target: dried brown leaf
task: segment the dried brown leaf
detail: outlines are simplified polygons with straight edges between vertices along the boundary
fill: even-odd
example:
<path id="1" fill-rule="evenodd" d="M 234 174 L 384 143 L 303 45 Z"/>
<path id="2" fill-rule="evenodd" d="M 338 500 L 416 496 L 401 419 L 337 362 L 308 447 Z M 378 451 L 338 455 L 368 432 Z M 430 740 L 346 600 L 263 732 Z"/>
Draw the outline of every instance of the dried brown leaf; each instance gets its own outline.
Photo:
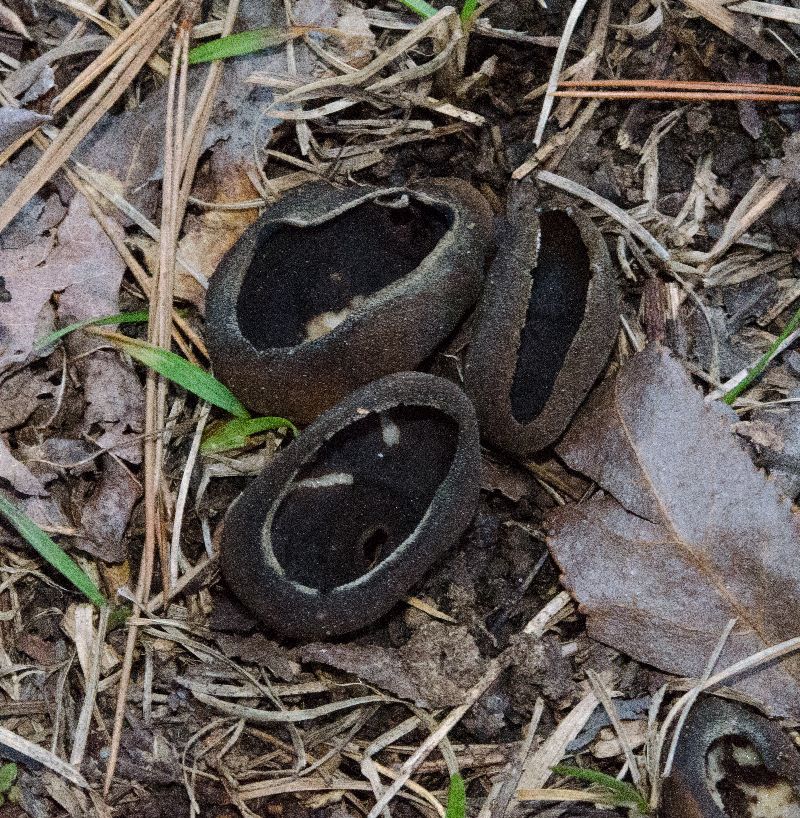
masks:
<path id="1" fill-rule="evenodd" d="M 50 121 L 51 117 L 21 108 L 15 108 L 3 105 L 0 109 L 0 150 L 4 150 L 21 136 L 44 122 Z"/>
<path id="2" fill-rule="evenodd" d="M 374 645 L 313 643 L 300 649 L 301 660 L 318 662 L 358 676 L 361 680 L 402 698 L 414 701 L 418 706 L 436 708 L 455 706 L 462 703 L 466 693 L 480 676 L 485 664 L 472 637 L 466 627 L 448 625 L 432 620 L 424 623 L 417 629 L 407 644 L 398 650 Z"/>
<path id="3" fill-rule="evenodd" d="M 569 466 L 593 478 L 609 494 L 597 493 L 590 501 L 558 510 L 552 517 L 549 545 L 563 572 L 563 579 L 587 615 L 590 635 L 642 661 L 667 671 L 699 677 L 730 617 L 738 620 L 720 659 L 719 668 L 800 633 L 796 611 L 800 590 L 800 522 L 772 482 L 757 470 L 729 430 L 735 419 L 707 406 L 683 369 L 663 348 L 654 344 L 628 361 L 615 378 L 604 386 L 581 414 L 558 450 Z M 742 678 L 737 686 L 779 713 L 800 717 L 800 662 L 792 659 Z"/>
<path id="4" fill-rule="evenodd" d="M 48 493 L 41 481 L 21 462 L 14 457 L 5 439 L 0 435 L 0 479 L 7 481 L 15 491 L 28 495 L 39 496 L 44 496 Z"/>
<path id="5" fill-rule="evenodd" d="M 125 267 L 115 248 L 91 214 L 87 202 L 82 196 L 76 195 L 64 220 L 58 228 L 57 242 L 51 237 L 38 239 L 22 249 L 0 250 L 0 271 L 11 297 L 7 302 L 0 302 L 0 372 L 11 364 L 23 362 L 30 355 L 35 339 L 53 328 L 53 311 L 49 303 L 54 293 L 60 293 L 59 314 L 64 323 L 118 312 L 117 295 Z"/>
<path id="6" fill-rule="evenodd" d="M 97 481 L 92 494 L 82 507 L 80 519 L 81 527 L 81 535 L 75 539 L 75 544 L 82 549 L 107 562 L 121 562 L 127 557 L 127 551 L 123 546 L 123 537 L 127 528 L 133 508 L 141 495 L 141 486 L 126 469 L 111 457 L 105 456 L 104 461 L 104 472 Z"/>

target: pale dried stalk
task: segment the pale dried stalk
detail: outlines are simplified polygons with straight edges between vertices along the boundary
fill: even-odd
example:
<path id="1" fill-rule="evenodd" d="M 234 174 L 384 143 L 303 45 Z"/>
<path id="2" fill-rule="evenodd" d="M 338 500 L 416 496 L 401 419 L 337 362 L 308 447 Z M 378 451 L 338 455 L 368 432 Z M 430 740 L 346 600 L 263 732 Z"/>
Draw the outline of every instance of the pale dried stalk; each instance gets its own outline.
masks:
<path id="1" fill-rule="evenodd" d="M 516 756 L 506 767 L 506 775 L 505 780 L 499 781 L 497 788 L 493 787 L 486 799 L 477 818 L 504 818 L 510 802 L 515 795 L 525 760 L 529 757 L 533 743 L 544 709 L 544 701 L 541 697 L 537 697 L 533 712 L 523 741 Z"/>
<path id="2" fill-rule="evenodd" d="M 558 98 L 626 100 L 681 101 L 691 102 L 738 101 L 784 103 L 795 103 L 800 101 L 800 95 L 778 94 L 746 92 L 709 92 L 642 90 L 577 90 L 557 90 L 551 95 Z"/>
<path id="3" fill-rule="evenodd" d="M 667 778 L 671 772 L 678 744 L 682 730 L 691 708 L 699 695 L 698 692 L 688 699 L 679 717 L 674 733 L 662 775 Z M 718 662 L 722 652 L 736 624 L 737 620 L 733 618 L 727 624 L 705 668 L 701 681 L 706 681 L 712 674 Z"/>
<path id="4" fill-rule="evenodd" d="M 648 231 L 638 222 L 623 210 L 595 192 L 565 177 L 546 171 L 541 171 L 536 175 L 539 180 L 577 196 L 583 199 L 604 212 L 624 227 L 644 244 L 660 259 L 666 262 L 670 260 L 669 251 Z"/>
<path id="5" fill-rule="evenodd" d="M 610 0 L 603 0 L 598 11 L 597 18 L 590 40 L 586 48 L 587 56 L 590 57 L 574 75 L 579 80 L 591 80 L 594 76 L 605 48 L 609 28 L 611 5 Z M 559 126 L 563 128 L 568 124 L 580 106 L 580 100 L 562 100 L 557 107 L 554 114 Z"/>
<path id="6" fill-rule="evenodd" d="M 76 14 L 82 16 L 96 25 L 113 38 L 118 40 L 136 21 L 126 29 L 121 28 L 106 18 L 95 9 L 79 0 L 56 0 Z M 166 77 L 169 72 L 169 66 L 159 54 L 153 54 L 148 63 L 156 72 Z M 59 98 L 58 107 L 63 108 L 66 102 Z M 97 70 L 94 65 L 87 67 L 93 71 Z"/>
<path id="7" fill-rule="evenodd" d="M 556 90 L 559 78 L 570 40 L 579 19 L 587 3 L 587 0 L 576 0 L 566 22 L 553 63 L 543 104 L 534 138 L 534 145 L 540 146 L 553 104 L 553 94 Z"/>
<path id="8" fill-rule="evenodd" d="M 526 761 L 518 786 L 516 798 L 524 800 L 524 791 L 542 787 L 552 774 L 552 767 L 561 760 L 569 743 L 576 738 L 600 702 L 594 692 L 588 691 L 583 698 L 558 725 L 554 731 L 548 738 Z"/>
<path id="9" fill-rule="evenodd" d="M 764 178 L 759 179 L 734 210 L 719 239 L 703 259 L 704 265 L 709 265 L 721 255 L 736 241 L 770 208 L 774 205 L 789 185 L 789 180 L 780 177 L 769 181 Z"/>
<path id="10" fill-rule="evenodd" d="M 725 0 L 683 0 L 684 5 L 696 12 L 730 36 L 734 37 L 765 59 L 770 60 L 774 59 L 780 61 L 784 55 L 778 48 L 761 37 L 755 29 L 746 25 L 743 17 L 730 11 L 726 6 Z"/>
<path id="11" fill-rule="evenodd" d="M 561 591 L 542 608 L 528 623 L 524 628 L 523 633 L 541 638 L 552 621 L 564 608 L 571 604 L 572 600 L 570 594 L 566 591 Z"/>
<path id="12" fill-rule="evenodd" d="M 44 766 L 61 777 L 81 788 L 88 789 L 89 785 L 85 778 L 71 765 L 49 751 L 21 737 L 4 727 L 0 727 L 0 747 L 6 748 L 15 752 L 34 762 Z"/>
<path id="13" fill-rule="evenodd" d="M 581 88 L 604 89 L 612 88 L 703 91 L 726 92 L 743 92 L 750 91 L 760 93 L 791 95 L 800 95 L 800 86 L 760 83 L 680 80 L 666 79 L 606 79 L 604 80 L 564 80 L 559 83 L 559 89 Z"/>
<path id="14" fill-rule="evenodd" d="M 746 0 L 737 4 L 728 6 L 729 10 L 777 20 L 791 24 L 800 24 L 800 9 L 785 6 L 774 3 L 764 2 L 757 0 Z"/>
<path id="15" fill-rule="evenodd" d="M 554 789 L 540 787 L 520 789 L 517 792 L 517 800 L 522 802 L 533 801 L 544 801 L 577 802 L 611 804 L 610 800 L 598 793 L 585 790 L 569 789 L 558 788 Z"/>
<path id="16" fill-rule="evenodd" d="M 175 40 L 169 78 L 165 131 L 165 153 L 162 192 L 162 217 L 159 265 L 153 285 L 148 326 L 148 342 L 157 347 L 168 348 L 172 329 L 171 322 L 175 259 L 177 245 L 176 208 L 179 193 L 175 165 L 180 162 L 181 139 L 176 145 L 176 95 L 180 98 L 182 91 L 176 91 L 179 83 L 185 88 L 188 47 L 188 30 L 181 24 Z M 163 430 L 166 411 L 166 381 L 152 371 L 148 371 L 146 386 L 145 417 L 144 482 L 145 533 L 143 551 L 136 589 L 136 602 L 142 606 L 149 598 L 154 566 L 156 545 L 162 538 L 162 500 L 160 493 L 163 453 Z M 138 625 L 132 620 L 129 624 L 125 653 L 117 697 L 114 723 L 103 793 L 109 793 L 117 762 L 135 648 L 138 636 Z M 165 583 L 165 595 L 169 596 L 169 586 Z M 167 569 L 168 557 L 161 564 Z M 183 120 L 177 126 L 182 133 Z M 170 576 L 165 572 L 167 584 Z"/>
<path id="17" fill-rule="evenodd" d="M 141 31 L 141 41 L 132 45 L 98 87 L 83 104 L 4 203 L 0 207 L 0 232 L 4 229 L 27 203 L 55 173 L 104 114 L 116 101 L 138 74 L 163 37 L 166 25 L 175 8 L 175 0 L 167 0 L 164 8 L 151 18 Z"/>
<path id="18" fill-rule="evenodd" d="M 345 76 L 326 77 L 308 83 L 275 100 L 275 104 L 282 104 L 300 101 L 310 94 L 318 94 L 325 91 L 338 88 L 343 85 L 357 86 L 362 84 L 389 65 L 407 51 L 438 28 L 440 24 L 457 13 L 453 7 L 447 5 L 435 15 L 419 24 L 410 32 L 386 49 L 365 67 Z"/>
<path id="19" fill-rule="evenodd" d="M 213 103 L 221 81 L 224 68 L 224 61 L 220 60 L 213 62 L 209 68 L 205 84 L 187 129 L 188 142 L 183 155 L 181 170 L 181 181 L 178 204 L 181 220 L 187 207 L 198 162 L 202 151 L 203 141 L 213 107 Z M 228 36 L 232 32 L 239 7 L 239 0 L 230 0 L 224 21 L 221 37 Z"/>
<path id="20" fill-rule="evenodd" d="M 168 590 L 173 588 L 177 582 L 179 577 L 180 538 L 185 505 L 188 496 L 192 473 L 200 448 L 203 432 L 210 413 L 210 404 L 205 404 L 201 409 L 195 433 L 187 459 L 177 496 L 170 547 L 169 564 L 169 573 L 170 579 Z"/>
<path id="21" fill-rule="evenodd" d="M 54 101 L 52 113 L 57 113 L 79 93 L 92 83 L 120 57 L 136 37 L 142 36 L 143 29 L 152 16 L 163 9 L 165 0 L 156 0 L 127 28 L 103 48 L 101 52 L 59 95 Z M 17 139 L 0 154 L 0 167 L 12 156 L 33 136 L 41 130 L 37 127 Z M 0 94 L 5 104 L 18 107 L 18 102 L 5 99 L 5 91 L 13 91 L 13 87 L 6 84 Z M 16 75 L 31 68 L 38 60 L 19 70 Z M 159 60 L 164 61 L 157 55 L 153 55 L 148 62 Z M 62 49 L 65 56 L 70 53 L 71 49 Z M 160 63 L 155 66 L 156 70 L 160 68 Z M 59 52 L 55 48 L 52 53 Z"/>
<path id="22" fill-rule="evenodd" d="M 593 690 L 608 715 L 624 754 L 634 784 L 638 787 L 642 778 L 627 734 L 624 729 L 613 701 L 611 695 L 596 672 L 589 668 L 587 675 Z"/>
<path id="23" fill-rule="evenodd" d="M 101 656 L 104 646 L 109 613 L 110 609 L 107 604 L 101 608 L 98 626 L 93 641 L 87 669 L 83 669 L 86 673 L 84 699 L 75 731 L 75 735 L 69 763 L 79 770 L 84 756 L 95 706 L 101 669 Z"/>
<path id="24" fill-rule="evenodd" d="M 189 41 L 191 36 L 191 19 L 181 21 L 173 51 L 168 99 L 165 147 L 165 166 L 162 191 L 162 224 L 160 234 L 160 262 L 156 287 L 157 300 L 151 303 L 151 342 L 169 349 L 174 279 L 178 239 L 202 147 L 203 139 L 221 77 L 222 63 L 218 61 L 210 67 L 204 88 L 189 124 L 185 125 Z M 137 600 L 143 605 L 150 592 L 156 538 L 162 535 L 158 501 L 163 447 L 160 431 L 163 427 L 166 402 L 166 382 L 150 373 L 147 384 L 146 403 L 146 431 L 149 422 L 155 432 L 154 445 L 145 447 L 145 497 L 146 509 L 145 552 L 148 562 L 144 560 L 137 590 Z M 135 624 L 130 625 L 115 717 L 115 722 L 105 786 L 107 792 L 112 780 L 117 757 L 137 632 Z M 165 540 L 161 556 L 164 589 L 160 598 L 169 599 L 173 590 L 169 568 L 170 556 Z M 223 37 L 231 32 L 238 8 L 238 0 L 234 0 L 229 5 L 223 29 Z M 180 63 L 180 80 L 176 80 Z M 151 601 L 146 608 L 153 610 Z"/>
<path id="25" fill-rule="evenodd" d="M 442 721 L 437 729 L 423 741 L 421 745 L 401 766 L 397 778 L 386 790 L 370 811 L 367 818 L 377 818 L 406 783 L 416 768 L 437 746 L 498 677 L 504 668 L 503 662 L 494 660 L 485 674 L 468 692 L 464 703 L 453 709 Z"/>

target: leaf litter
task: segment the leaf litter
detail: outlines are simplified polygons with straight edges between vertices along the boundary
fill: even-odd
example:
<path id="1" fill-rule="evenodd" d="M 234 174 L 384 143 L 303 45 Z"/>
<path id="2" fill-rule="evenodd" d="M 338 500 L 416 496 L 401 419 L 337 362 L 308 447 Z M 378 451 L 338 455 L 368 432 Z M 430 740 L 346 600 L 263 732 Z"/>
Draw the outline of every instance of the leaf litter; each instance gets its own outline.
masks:
<path id="1" fill-rule="evenodd" d="M 772 481 L 759 472 L 730 431 L 732 419 L 706 404 L 681 366 L 664 348 L 652 345 L 628 361 L 613 378 L 600 388 L 557 449 L 568 466 L 592 478 L 601 490 L 588 501 L 558 510 L 551 518 L 549 545 L 563 572 L 564 582 L 577 597 L 593 636 L 646 663 L 683 676 L 699 677 L 728 620 L 738 620 L 719 660 L 723 667 L 796 635 L 795 601 L 800 593 L 800 570 L 794 557 L 800 547 L 800 519 Z M 798 718 L 800 663 L 790 658 L 775 668 L 761 669 L 734 685 L 770 707 L 775 714 Z"/>
<path id="2" fill-rule="evenodd" d="M 565 77 L 631 76 L 781 81 L 787 53 L 799 45 L 785 24 L 764 32 L 747 13 L 696 0 L 675 7 L 680 31 L 656 4 L 586 6 L 568 47 L 564 33 L 570 4 L 496 3 L 471 28 L 445 10 L 436 32 L 396 5 L 306 1 L 242 6 L 236 30 L 320 26 L 278 48 L 227 62 L 183 222 L 171 234 L 161 203 L 169 68 L 161 49 L 48 185 L 32 196 L 0 239 L 0 361 L 0 489 L 63 544 L 105 590 L 129 596 L 142 542 L 141 482 L 157 480 L 158 544 L 176 544 L 174 588 L 154 587 L 129 650 L 123 633 L 52 619 L 69 601 L 11 530 L 0 528 L 0 715 L 7 730 L 28 740 L 54 773 L 39 781 L 20 767 L 20 804 L 31 815 L 87 811 L 66 758 L 82 758 L 81 774 L 99 784 L 119 686 L 117 671 L 130 659 L 132 690 L 119 727 L 120 761 L 106 803 L 91 791 L 102 814 L 270 812 L 344 818 L 386 803 L 395 815 L 414 807 L 444 815 L 450 781 L 464 779 L 467 814 L 519 814 L 534 807 L 513 795 L 558 800 L 542 814 L 608 815 L 563 799 L 592 797 L 573 782 L 617 780 L 628 744 L 644 769 L 641 742 L 656 721 L 663 688 L 691 684 L 665 674 L 701 677 L 730 616 L 740 615 L 720 657 L 720 668 L 792 633 L 797 481 L 796 402 L 800 381 L 788 354 L 778 355 L 728 410 L 698 394 L 682 365 L 714 396 L 779 340 L 797 298 L 794 118 L 788 106 L 670 105 L 561 100 L 537 151 L 529 131 L 561 40 Z M 195 399 L 169 386 L 165 414 L 153 432 L 164 439 L 161 468 L 143 464 L 144 373 L 101 336 L 74 332 L 53 349 L 34 354 L 33 341 L 70 322 L 140 308 L 165 263 L 163 247 L 177 246 L 175 298 L 190 308 L 178 334 L 183 358 L 202 360 L 203 286 L 222 254 L 268 202 L 290 188 L 321 176 L 359 184 L 453 174 L 470 179 L 500 211 L 514 169 L 538 175 L 544 195 L 572 205 L 589 202 L 626 277 L 625 333 L 599 393 L 556 452 L 534 462 L 510 464 L 485 451 L 481 508 L 462 544 L 419 590 L 421 608 L 402 607 L 366 633 L 338 642 L 294 647 L 271 642 L 251 618 L 225 609 L 231 598 L 216 578 L 215 528 L 252 471 L 267 463 L 282 440 L 270 432 L 255 452 L 202 454 Z M 64 128 L 80 101 L 54 113 L 50 102 L 111 38 L 117 21 L 147 9 L 112 3 L 102 29 L 63 10 L 52 19 L 21 4 L 9 33 L 33 38 L 16 50 L 3 87 L 30 108 L 3 108 L 9 120 Z M 730 682 L 771 712 L 795 715 L 796 666 L 790 658 Z M 0 200 L 9 198 L 46 144 L 42 134 L 0 167 Z M 577 615 L 541 545 L 546 525 L 562 574 L 586 616 Z M 193 111 L 209 69 L 189 70 L 185 108 Z M 457 380 L 463 339 L 432 364 Z M 551 773 L 560 761 L 601 768 L 568 782 Z M 195 31 L 206 42 L 224 29 L 212 12 Z M 81 659 L 56 674 L 44 671 L 77 648 Z M 82 737 L 73 744 L 62 727 L 80 712 Z M 637 356 L 647 337 L 663 337 L 675 354 L 651 346 Z M 440 59 L 446 51 L 466 59 L 459 74 Z M 638 420 L 630 442 L 619 431 L 621 417 Z M 161 315 L 170 313 L 171 299 L 152 292 Z"/>

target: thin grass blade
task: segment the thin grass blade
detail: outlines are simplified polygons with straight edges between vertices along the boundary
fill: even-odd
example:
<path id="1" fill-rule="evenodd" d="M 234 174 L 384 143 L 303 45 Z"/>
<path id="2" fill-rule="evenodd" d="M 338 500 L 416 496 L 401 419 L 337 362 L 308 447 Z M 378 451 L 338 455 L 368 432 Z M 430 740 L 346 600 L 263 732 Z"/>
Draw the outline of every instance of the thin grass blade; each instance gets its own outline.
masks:
<path id="1" fill-rule="evenodd" d="M 249 412 L 227 387 L 209 373 L 182 357 L 170 351 L 150 345 L 146 343 L 117 334 L 108 333 L 103 336 L 109 339 L 135 359 L 171 381 L 184 388 L 206 401 L 228 412 L 235 417 L 245 419 L 251 418 Z"/>
<path id="2" fill-rule="evenodd" d="M 237 56 L 242 56 L 281 45 L 303 33 L 303 28 L 285 28 L 269 27 L 246 31 L 213 40 L 194 47 L 189 52 L 188 58 L 189 64 L 195 64 Z"/>
<path id="3" fill-rule="evenodd" d="M 91 326 L 98 326 L 131 323 L 147 323 L 149 316 L 149 310 L 140 310 L 142 311 L 129 312 L 79 321 L 68 325 L 52 332 L 36 341 L 34 345 L 34 351 L 39 351 L 49 348 L 62 338 L 76 330 Z"/>
<path id="4" fill-rule="evenodd" d="M 17 764 L 10 762 L 0 765 L 0 795 L 7 793 L 11 788 L 15 781 L 17 776 Z"/>
<path id="5" fill-rule="evenodd" d="M 403 4 L 424 19 L 427 19 L 433 16 L 437 13 L 437 9 L 424 0 L 400 0 Z"/>
<path id="6" fill-rule="evenodd" d="M 108 603 L 106 599 L 91 579 L 62 549 L 23 512 L 4 497 L 0 496 L 0 512 L 25 540 L 54 568 L 93 603 L 99 607 Z"/>
<path id="7" fill-rule="evenodd" d="M 246 419 L 236 419 L 229 421 L 218 427 L 211 430 L 209 435 L 202 442 L 200 451 L 204 454 L 211 454 L 246 447 L 251 436 L 259 433 L 283 428 L 288 429 L 294 437 L 299 434 L 298 429 L 289 420 L 279 417 L 261 417 Z"/>
<path id="8" fill-rule="evenodd" d="M 631 784 L 599 771 L 565 765 L 557 765 L 552 768 L 554 773 L 569 776 L 592 784 L 606 791 L 610 800 L 615 806 L 632 805 L 643 814 L 649 814 L 649 804 L 642 794 Z"/>
<path id="9" fill-rule="evenodd" d="M 478 5 L 478 0 L 464 0 L 464 2 L 460 14 L 460 18 L 463 24 L 468 24 L 476 12 Z"/>
<path id="10" fill-rule="evenodd" d="M 465 784 L 461 775 L 457 773 L 451 776 L 446 811 L 446 818 L 466 818 L 466 797 Z"/>

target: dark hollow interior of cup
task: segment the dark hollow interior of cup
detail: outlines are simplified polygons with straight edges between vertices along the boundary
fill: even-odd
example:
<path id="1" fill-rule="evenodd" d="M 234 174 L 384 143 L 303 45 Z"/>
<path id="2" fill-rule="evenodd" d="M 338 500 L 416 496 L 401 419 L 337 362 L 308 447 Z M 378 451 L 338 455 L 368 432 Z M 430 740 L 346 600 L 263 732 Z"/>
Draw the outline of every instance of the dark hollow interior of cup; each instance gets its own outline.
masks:
<path id="1" fill-rule="evenodd" d="M 437 409 L 426 407 L 399 407 L 380 413 L 371 413 L 334 435 L 296 475 L 293 488 L 281 503 L 272 521 L 271 540 L 273 552 L 288 579 L 324 592 L 357 579 L 382 562 L 406 540 L 418 526 L 451 467 L 458 440 L 458 427 L 454 420 Z"/>
<path id="2" fill-rule="evenodd" d="M 241 333 L 258 349 L 294 346 L 326 334 L 360 306 L 362 301 L 413 271 L 434 248 L 449 228 L 447 216 L 435 208 L 408 197 L 402 200 L 384 202 L 373 200 L 363 203 L 317 225 L 304 227 L 285 224 L 270 227 L 257 242 L 255 252 L 238 296 L 237 315 Z"/>
<path id="3" fill-rule="evenodd" d="M 569 348 L 583 320 L 591 274 L 589 256 L 577 226 L 564 211 L 549 211 L 540 214 L 541 240 L 536 268 L 530 271 L 532 286 L 525 323 L 522 330 L 510 395 L 512 415 L 519 423 L 529 423 L 540 413 L 548 400 Z"/>

